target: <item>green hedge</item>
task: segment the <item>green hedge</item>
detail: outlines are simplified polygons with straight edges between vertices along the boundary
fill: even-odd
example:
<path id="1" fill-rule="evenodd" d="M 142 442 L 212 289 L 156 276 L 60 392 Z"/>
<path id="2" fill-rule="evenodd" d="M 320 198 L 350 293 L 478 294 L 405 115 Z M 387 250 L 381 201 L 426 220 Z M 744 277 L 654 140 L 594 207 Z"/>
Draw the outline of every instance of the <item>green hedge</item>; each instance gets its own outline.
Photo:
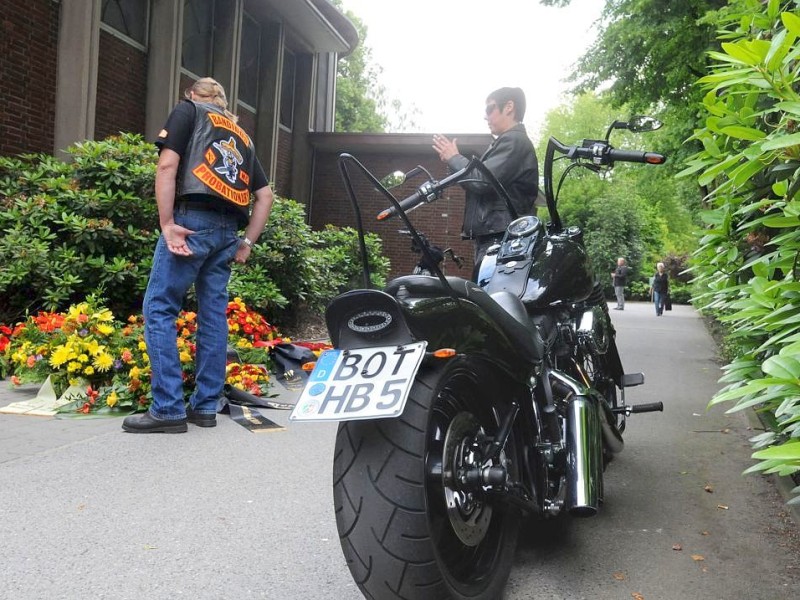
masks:
<path id="1" fill-rule="evenodd" d="M 99 141 L 86 141 L 68 149 L 73 161 L 67 163 L 45 154 L 0 157 L 0 297 L 0 323 L 12 323 L 40 310 L 63 310 L 93 293 L 106 299 L 108 307 L 120 318 L 140 311 L 158 235 L 158 213 L 153 190 L 157 155 L 154 147 L 138 135 L 124 134 Z M 330 228 L 317 233 L 307 224 L 303 205 L 289 199 L 276 198 L 271 218 L 247 265 L 235 265 L 229 291 L 275 323 L 291 319 L 302 309 L 320 310 L 334 295 L 355 284 L 359 253 L 354 230 Z M 377 285 L 382 285 L 389 271 L 389 261 L 383 256 L 380 239 L 370 234 L 367 243 Z"/>
<path id="2" fill-rule="evenodd" d="M 712 404 L 731 403 L 730 410 L 757 409 L 768 430 L 751 439 L 759 463 L 750 469 L 783 475 L 800 474 L 800 266 L 800 201 L 796 198 L 800 185 L 800 162 L 798 124 L 800 117 L 798 58 L 800 54 L 800 17 L 795 3 L 770 2 L 735 3 L 721 13 L 720 51 L 710 53 L 714 63 L 710 73 L 698 81 L 707 92 L 704 98 L 705 125 L 693 135 L 704 148 L 690 159 L 682 175 L 693 177 L 708 190 L 707 211 L 702 216 L 706 227 L 694 260 L 698 284 L 703 288 L 694 301 L 705 313 L 717 317 L 727 328 L 726 349 L 734 354 L 721 381 L 726 386 L 714 397 Z"/>

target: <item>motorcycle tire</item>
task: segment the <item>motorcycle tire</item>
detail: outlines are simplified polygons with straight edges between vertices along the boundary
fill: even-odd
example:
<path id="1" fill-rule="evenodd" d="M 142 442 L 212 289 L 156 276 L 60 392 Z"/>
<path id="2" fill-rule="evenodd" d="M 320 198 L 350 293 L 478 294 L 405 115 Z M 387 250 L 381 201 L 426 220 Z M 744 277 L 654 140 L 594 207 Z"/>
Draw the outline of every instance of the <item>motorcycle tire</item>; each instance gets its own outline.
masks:
<path id="1" fill-rule="evenodd" d="M 442 600 L 446 598 L 484 600 L 500 598 L 512 565 L 520 521 L 519 511 L 501 502 L 482 488 L 470 493 L 454 489 L 457 483 L 447 484 L 443 473 L 456 471 L 458 458 L 468 456 L 468 451 L 456 451 L 452 448 L 466 448 L 474 435 L 493 435 L 498 426 L 498 413 L 493 407 L 500 395 L 492 380 L 492 371 L 474 358 L 458 357 L 432 369 L 424 367 L 413 386 L 403 416 L 394 419 L 342 422 L 338 430 L 334 462 L 334 501 L 341 546 L 353 578 L 366 598 L 377 600 L 391 599 Z M 515 457 L 505 463 L 513 470 L 516 464 L 513 435 L 500 458 Z"/>

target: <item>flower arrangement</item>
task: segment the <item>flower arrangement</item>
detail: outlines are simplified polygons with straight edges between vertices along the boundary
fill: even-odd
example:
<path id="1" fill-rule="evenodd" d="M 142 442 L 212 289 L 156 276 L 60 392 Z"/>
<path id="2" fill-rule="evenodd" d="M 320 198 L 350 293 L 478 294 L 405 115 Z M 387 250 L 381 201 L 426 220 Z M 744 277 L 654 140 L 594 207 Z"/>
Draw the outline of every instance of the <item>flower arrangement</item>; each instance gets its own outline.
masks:
<path id="1" fill-rule="evenodd" d="M 61 395 L 68 386 L 81 386 L 86 391 L 61 410 L 86 414 L 101 412 L 133 412 L 147 410 L 152 399 L 150 384 L 150 366 L 144 335 L 144 321 L 141 315 L 131 315 L 124 323 L 117 320 L 98 298 L 89 297 L 86 301 L 72 306 L 64 313 L 41 312 L 12 327 L 0 324 L 0 369 L 3 375 L 10 373 L 13 385 L 44 382 L 49 376 L 57 395 Z M 270 348 L 276 344 L 291 342 L 259 314 L 249 309 L 239 297 L 228 304 L 229 345 L 236 349 L 239 361 L 231 361 L 227 368 L 226 383 L 255 395 L 266 395 L 269 390 Z M 176 321 L 177 339 L 187 398 L 193 385 L 196 344 L 197 316 L 194 312 L 182 311 Z M 317 353 L 325 348 L 326 344 L 315 344 Z"/>

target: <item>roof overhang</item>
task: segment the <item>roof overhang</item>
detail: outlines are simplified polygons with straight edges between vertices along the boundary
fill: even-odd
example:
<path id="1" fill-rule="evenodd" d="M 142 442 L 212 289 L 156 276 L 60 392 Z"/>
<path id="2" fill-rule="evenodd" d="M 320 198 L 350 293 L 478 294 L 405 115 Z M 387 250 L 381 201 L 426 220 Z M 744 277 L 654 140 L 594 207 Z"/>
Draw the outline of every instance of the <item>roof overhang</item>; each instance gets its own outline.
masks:
<path id="1" fill-rule="evenodd" d="M 327 0 L 279 0 L 270 2 L 270 8 L 278 14 L 284 22 L 288 25 L 310 45 L 312 50 L 316 52 L 335 52 L 341 55 L 347 55 L 359 44 L 358 34 L 353 24 L 334 6 Z"/>
<path id="2" fill-rule="evenodd" d="M 318 151 L 339 153 L 344 152 L 355 154 L 366 153 L 373 154 L 416 155 L 429 153 L 435 156 L 432 146 L 432 133 L 332 133 L 318 132 L 309 134 L 308 139 L 313 148 Z M 493 139 L 490 134 L 456 134 L 459 149 L 463 155 L 468 156 L 475 155 L 480 156 L 486 149 Z"/>

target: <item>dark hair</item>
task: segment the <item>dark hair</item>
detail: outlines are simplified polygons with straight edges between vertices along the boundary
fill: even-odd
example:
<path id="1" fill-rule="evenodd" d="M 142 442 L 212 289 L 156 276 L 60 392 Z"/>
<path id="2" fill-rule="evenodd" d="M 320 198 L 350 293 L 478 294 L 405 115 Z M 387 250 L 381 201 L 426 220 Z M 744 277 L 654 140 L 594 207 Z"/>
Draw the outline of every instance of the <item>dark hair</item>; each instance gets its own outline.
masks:
<path id="1" fill-rule="evenodd" d="M 497 103 L 498 109 L 502 110 L 502 108 L 509 100 L 514 102 L 516 120 L 519 122 L 523 121 L 526 109 L 526 104 L 525 95 L 522 89 L 518 87 L 504 87 L 494 91 L 487 97 L 487 101 L 491 99 Z"/>

